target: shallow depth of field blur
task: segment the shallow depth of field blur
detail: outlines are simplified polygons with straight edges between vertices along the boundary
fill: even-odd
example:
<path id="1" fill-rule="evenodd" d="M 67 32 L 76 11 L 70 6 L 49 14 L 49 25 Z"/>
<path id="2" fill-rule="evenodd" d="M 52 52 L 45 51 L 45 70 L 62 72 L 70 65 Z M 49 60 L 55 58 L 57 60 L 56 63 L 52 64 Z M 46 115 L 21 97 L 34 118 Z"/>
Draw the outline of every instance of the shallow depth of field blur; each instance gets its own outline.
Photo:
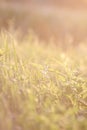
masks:
<path id="1" fill-rule="evenodd" d="M 47 0 L 0 0 L 0 130 L 87 130 L 87 8 L 87 1 L 85 0 Z"/>

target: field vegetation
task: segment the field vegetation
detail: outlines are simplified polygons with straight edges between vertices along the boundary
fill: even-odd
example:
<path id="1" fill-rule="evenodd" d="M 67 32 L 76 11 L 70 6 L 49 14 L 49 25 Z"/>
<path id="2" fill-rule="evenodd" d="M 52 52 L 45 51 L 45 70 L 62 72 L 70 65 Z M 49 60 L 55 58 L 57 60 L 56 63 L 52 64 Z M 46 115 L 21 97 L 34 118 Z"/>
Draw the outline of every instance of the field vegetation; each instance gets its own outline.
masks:
<path id="1" fill-rule="evenodd" d="M 83 0 L 70 0 L 72 1 L 66 0 L 18 0 L 0 0 L 0 130 L 87 130 L 87 9 L 86 11 L 87 4 L 86 0 L 82 1 Z"/>
<path id="2" fill-rule="evenodd" d="M 65 49 L 57 45 L 51 40 L 48 45 L 43 42 L 39 41 L 37 37 L 31 34 L 27 35 L 22 41 L 18 39 L 14 32 L 1 31 L 0 36 L 0 130 L 87 130 L 87 44 L 81 44 L 77 47 L 69 46 L 66 47 L 66 51 Z"/>

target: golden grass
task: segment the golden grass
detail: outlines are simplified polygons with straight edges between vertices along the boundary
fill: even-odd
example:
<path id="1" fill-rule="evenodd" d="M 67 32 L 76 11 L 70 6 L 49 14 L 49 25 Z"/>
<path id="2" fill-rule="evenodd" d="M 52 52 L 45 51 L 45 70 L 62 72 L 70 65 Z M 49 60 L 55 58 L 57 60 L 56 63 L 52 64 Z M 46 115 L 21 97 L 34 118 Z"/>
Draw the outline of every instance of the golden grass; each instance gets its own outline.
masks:
<path id="1" fill-rule="evenodd" d="M 52 44 L 48 45 L 39 43 L 38 39 L 34 40 L 30 35 L 23 41 L 18 41 L 15 37 L 10 34 L 6 32 L 2 32 L 0 35 L 0 130 L 86 130 L 87 128 L 87 51 L 86 53 L 87 46 L 82 45 L 77 48 L 69 48 L 65 52 L 59 47 Z"/>

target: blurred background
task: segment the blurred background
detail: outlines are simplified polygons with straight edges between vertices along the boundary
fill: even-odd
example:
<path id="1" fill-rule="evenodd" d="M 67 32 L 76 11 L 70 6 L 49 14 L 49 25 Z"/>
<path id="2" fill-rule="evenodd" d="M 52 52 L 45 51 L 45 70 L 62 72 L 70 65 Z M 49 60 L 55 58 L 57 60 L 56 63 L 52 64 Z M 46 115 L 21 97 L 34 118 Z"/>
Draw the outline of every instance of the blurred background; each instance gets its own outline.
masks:
<path id="1" fill-rule="evenodd" d="M 5 29 L 14 28 L 14 30 L 21 30 L 22 36 L 25 35 L 26 35 L 26 33 L 32 30 L 39 38 L 46 41 L 52 38 L 58 40 L 58 42 L 65 43 L 66 45 L 68 41 L 68 43 L 77 45 L 77 44 L 82 42 L 86 43 L 87 39 L 87 1 L 85 0 L 0 0 L 0 30 Z"/>

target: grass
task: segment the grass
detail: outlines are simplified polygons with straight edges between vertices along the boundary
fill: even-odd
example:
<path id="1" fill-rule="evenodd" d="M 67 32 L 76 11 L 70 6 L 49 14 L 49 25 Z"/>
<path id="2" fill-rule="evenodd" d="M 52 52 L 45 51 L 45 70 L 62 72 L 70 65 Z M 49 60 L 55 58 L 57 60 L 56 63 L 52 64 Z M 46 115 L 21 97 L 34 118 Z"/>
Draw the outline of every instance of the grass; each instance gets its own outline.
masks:
<path id="1" fill-rule="evenodd" d="M 0 130 L 87 130 L 87 46 L 82 44 L 75 48 L 71 47 L 67 47 L 66 52 L 60 47 L 53 44 L 41 44 L 38 39 L 34 39 L 30 34 L 27 38 L 21 41 L 17 40 L 14 35 L 12 35 L 7 32 L 1 32 L 0 37 Z"/>

